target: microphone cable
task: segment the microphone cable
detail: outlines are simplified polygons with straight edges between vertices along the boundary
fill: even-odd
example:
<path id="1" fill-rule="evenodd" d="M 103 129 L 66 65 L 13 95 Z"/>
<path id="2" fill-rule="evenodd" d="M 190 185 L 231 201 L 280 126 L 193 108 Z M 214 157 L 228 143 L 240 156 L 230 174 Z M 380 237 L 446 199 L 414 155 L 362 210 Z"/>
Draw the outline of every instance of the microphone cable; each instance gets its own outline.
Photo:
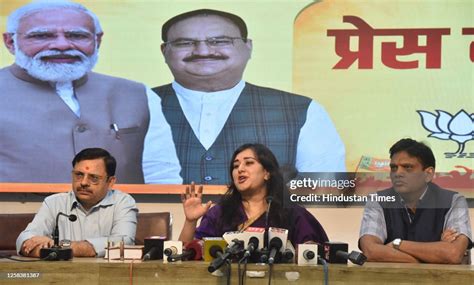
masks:
<path id="1" fill-rule="evenodd" d="M 245 278 L 247 269 L 248 258 L 247 256 L 243 256 L 238 262 L 238 284 L 240 285 L 244 285 Z M 242 262 L 244 264 L 244 268 L 242 272 L 241 270 L 241 266 Z"/>
<path id="2" fill-rule="evenodd" d="M 328 264 L 325 259 L 322 258 L 318 256 L 318 261 L 323 265 L 324 277 L 323 283 L 324 285 L 328 285 Z"/>
<path id="3" fill-rule="evenodd" d="M 0 255 L 0 259 L 6 259 L 14 261 L 23 262 L 33 262 L 46 261 L 57 258 L 57 254 L 53 252 L 46 256 L 47 257 L 32 260 L 28 260 L 16 258 L 10 255 Z M 35 258 L 33 257 L 27 257 L 30 258 Z"/>
<path id="4" fill-rule="evenodd" d="M 34 262 L 43 261 L 40 259 L 29 260 L 19 259 L 15 258 L 15 257 L 3 255 L 0 255 L 0 259 L 6 259 L 14 261 L 23 262 Z"/>
<path id="5" fill-rule="evenodd" d="M 270 264 L 269 262 L 269 272 L 268 285 L 271 285 L 271 281 L 273 272 L 273 264 Z"/>
<path id="6" fill-rule="evenodd" d="M 231 263 L 230 259 L 226 259 L 225 264 L 226 262 L 227 272 L 227 285 L 231 285 Z"/>

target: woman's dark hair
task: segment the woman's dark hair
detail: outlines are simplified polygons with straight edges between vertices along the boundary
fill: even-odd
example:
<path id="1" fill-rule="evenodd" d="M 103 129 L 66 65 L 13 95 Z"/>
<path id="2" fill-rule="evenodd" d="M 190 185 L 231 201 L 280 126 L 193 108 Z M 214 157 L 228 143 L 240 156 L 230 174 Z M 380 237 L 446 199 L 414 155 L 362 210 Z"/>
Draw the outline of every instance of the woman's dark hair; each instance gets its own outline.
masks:
<path id="1" fill-rule="evenodd" d="M 235 150 L 230 161 L 229 172 L 232 180 L 229 187 L 220 202 L 223 210 L 223 217 L 219 226 L 222 230 L 226 225 L 226 229 L 230 224 L 232 229 L 237 229 L 239 222 L 236 218 L 236 214 L 241 206 L 242 200 L 241 194 L 237 189 L 233 180 L 232 176 L 234 161 L 237 155 L 243 151 L 249 149 L 253 151 L 257 160 L 270 175 L 269 179 L 266 183 L 267 193 L 267 197 L 272 196 L 272 202 L 269 215 L 269 225 L 288 229 L 289 224 L 288 211 L 283 206 L 283 197 L 284 191 L 287 191 L 277 160 L 273 153 L 265 146 L 261 144 L 244 144 Z"/>

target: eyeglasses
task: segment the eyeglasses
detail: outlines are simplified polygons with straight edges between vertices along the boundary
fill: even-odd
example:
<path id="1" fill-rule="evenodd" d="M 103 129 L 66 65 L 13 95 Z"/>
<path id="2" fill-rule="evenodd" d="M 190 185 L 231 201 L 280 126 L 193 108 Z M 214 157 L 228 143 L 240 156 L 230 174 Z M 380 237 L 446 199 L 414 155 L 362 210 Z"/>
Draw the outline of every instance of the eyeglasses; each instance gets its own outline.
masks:
<path id="1" fill-rule="evenodd" d="M 24 39 L 33 43 L 43 44 L 55 41 L 59 36 L 59 34 L 55 32 L 50 32 L 46 31 L 44 32 L 18 33 L 15 33 L 19 35 L 24 35 Z M 72 31 L 68 32 L 64 32 L 64 37 L 70 42 L 78 44 L 83 44 L 92 42 L 94 39 L 94 34 L 84 31 Z"/>
<path id="2" fill-rule="evenodd" d="M 199 43 L 204 42 L 208 47 L 215 48 L 227 48 L 233 46 L 235 40 L 241 40 L 245 42 L 248 40 L 240 37 L 214 37 L 203 40 L 183 39 L 179 39 L 174 41 L 164 42 L 165 45 L 170 45 L 173 49 L 180 50 L 191 50 L 198 46 Z"/>
<path id="3" fill-rule="evenodd" d="M 77 181 L 81 181 L 85 178 L 83 177 L 87 177 L 87 181 L 94 185 L 95 185 L 99 184 L 104 177 L 102 176 L 97 175 L 93 174 L 86 174 L 82 172 L 78 171 L 72 171 L 72 176 L 74 181 L 79 182 Z M 108 179 L 108 176 L 104 178 Z"/>

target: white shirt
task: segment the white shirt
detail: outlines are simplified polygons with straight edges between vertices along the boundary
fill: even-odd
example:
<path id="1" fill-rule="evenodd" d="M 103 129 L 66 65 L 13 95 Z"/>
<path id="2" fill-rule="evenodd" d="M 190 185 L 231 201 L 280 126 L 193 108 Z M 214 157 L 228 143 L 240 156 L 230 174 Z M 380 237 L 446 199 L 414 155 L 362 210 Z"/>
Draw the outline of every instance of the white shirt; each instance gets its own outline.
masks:
<path id="1" fill-rule="evenodd" d="M 344 145 L 337 132 L 329 116 L 323 107 L 313 100 L 310 104 L 308 108 L 306 120 L 300 131 L 298 141 L 295 167 L 300 172 L 345 172 L 345 150 Z M 237 85 L 230 89 L 216 92 L 204 92 L 191 90 L 186 88 L 174 81 L 172 86 L 176 94 L 182 109 L 194 133 L 206 150 L 210 148 L 217 138 L 229 116 L 245 85 L 245 81 L 240 81 Z"/>
<path id="2" fill-rule="evenodd" d="M 177 95 L 178 100 L 185 116 L 191 126 L 194 133 L 206 150 L 210 148 L 221 131 L 241 93 L 245 86 L 245 82 L 241 81 L 231 89 L 215 92 L 207 92 L 195 91 L 185 88 L 175 81 L 171 84 Z"/>
<path id="3" fill-rule="evenodd" d="M 171 129 L 162 112 L 161 98 L 147 86 L 146 91 L 150 116 L 150 121 L 149 126 L 144 143 L 143 159 L 142 163 L 145 183 L 160 184 L 182 184 L 183 181 L 180 175 L 181 168 L 174 143 Z"/>
<path id="4" fill-rule="evenodd" d="M 145 183 L 168 184 L 182 184 L 183 181 L 180 175 L 181 168 L 174 144 L 170 127 L 163 114 L 161 104 L 161 98 L 149 88 L 147 86 L 146 91 L 150 116 L 149 126 L 145 137 L 142 164 Z M 56 84 L 56 92 L 58 95 L 79 118 L 80 116 L 80 106 L 73 89 L 72 84 Z"/>
<path id="5" fill-rule="evenodd" d="M 108 241 L 119 241 L 123 240 L 126 244 L 134 244 L 136 231 L 138 209 L 134 199 L 128 194 L 115 190 L 109 190 L 104 198 L 90 209 L 86 211 L 78 201 L 73 191 L 65 193 L 59 193 L 46 197 L 41 207 L 31 223 L 29 223 L 27 227 L 18 237 L 16 243 L 17 252 L 19 253 L 24 242 L 29 239 L 35 236 L 51 236 L 54 230 L 56 223 L 56 218 L 59 212 L 64 213 L 68 215 L 73 214 L 77 216 L 75 223 L 70 221 L 65 217 L 58 218 L 59 240 L 81 241 L 86 240 L 93 245 L 98 257 L 103 257 L 105 254 L 105 248 Z"/>
<path id="6" fill-rule="evenodd" d="M 75 97 L 74 89 L 72 83 L 73 82 L 57 82 L 55 87 L 56 89 L 56 93 L 68 106 L 74 113 L 79 119 L 80 116 L 80 106 L 76 96 Z"/>

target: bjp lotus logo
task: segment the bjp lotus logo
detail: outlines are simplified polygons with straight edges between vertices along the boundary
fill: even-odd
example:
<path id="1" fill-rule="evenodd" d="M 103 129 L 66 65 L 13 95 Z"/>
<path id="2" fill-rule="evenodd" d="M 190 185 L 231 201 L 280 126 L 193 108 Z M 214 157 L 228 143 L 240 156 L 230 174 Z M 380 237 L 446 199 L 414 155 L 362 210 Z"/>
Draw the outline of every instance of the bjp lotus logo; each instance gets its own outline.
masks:
<path id="1" fill-rule="evenodd" d="M 463 153 L 466 143 L 471 140 L 474 140 L 474 114 L 468 114 L 465 110 L 461 110 L 453 116 L 449 113 L 441 110 L 436 110 L 437 115 L 426 111 L 417 110 L 421 117 L 423 127 L 432 133 L 427 137 L 432 137 L 443 140 L 450 140 L 455 141 L 458 145 L 458 149 L 454 154 Z"/>

